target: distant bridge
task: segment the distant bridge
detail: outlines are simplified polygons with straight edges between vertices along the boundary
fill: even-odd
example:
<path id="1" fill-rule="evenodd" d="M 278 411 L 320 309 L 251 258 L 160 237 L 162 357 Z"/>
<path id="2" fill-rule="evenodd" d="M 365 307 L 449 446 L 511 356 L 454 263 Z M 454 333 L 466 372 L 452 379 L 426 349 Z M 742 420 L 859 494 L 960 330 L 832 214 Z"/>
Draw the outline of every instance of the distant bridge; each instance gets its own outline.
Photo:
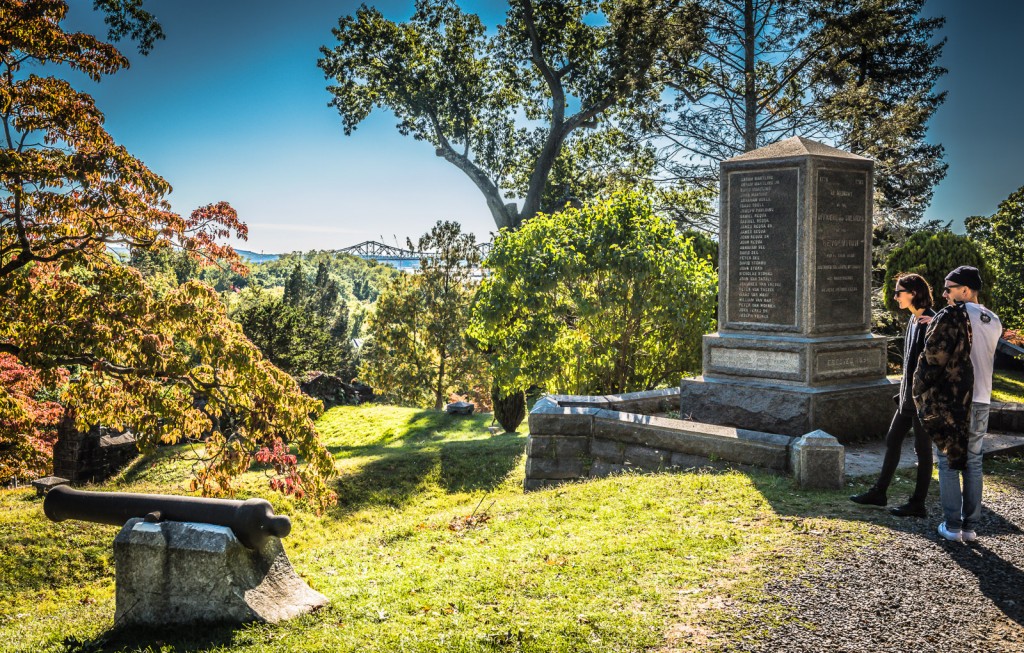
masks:
<path id="1" fill-rule="evenodd" d="M 365 259 L 371 259 L 391 266 L 401 270 L 411 271 L 419 268 L 421 253 L 388 245 L 375 241 L 365 241 L 338 251 L 346 253 Z M 477 244 L 477 248 L 480 252 L 481 257 L 486 257 L 491 251 L 491 242 Z"/>
<path id="2" fill-rule="evenodd" d="M 357 256 L 364 259 L 370 259 L 390 265 L 398 269 L 411 270 L 419 268 L 420 254 L 413 251 L 391 246 L 375 241 L 364 241 L 364 242 L 339 250 L 339 251 Z"/>

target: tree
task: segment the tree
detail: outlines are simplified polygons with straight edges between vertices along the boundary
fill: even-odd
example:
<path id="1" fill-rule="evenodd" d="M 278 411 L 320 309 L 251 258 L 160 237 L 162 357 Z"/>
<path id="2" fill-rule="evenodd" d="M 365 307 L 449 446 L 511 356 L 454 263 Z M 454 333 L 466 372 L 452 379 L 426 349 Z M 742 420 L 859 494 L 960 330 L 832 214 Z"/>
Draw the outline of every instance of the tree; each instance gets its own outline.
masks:
<path id="1" fill-rule="evenodd" d="M 900 273 L 916 273 L 925 278 L 932 287 L 935 305 L 944 305 L 941 293 L 945 277 L 950 271 L 961 265 L 976 266 L 981 272 L 984 284 L 982 291 L 983 302 L 988 299 L 993 276 L 981 248 L 967 236 L 955 234 L 947 230 L 937 232 L 919 231 L 908 238 L 904 245 L 893 250 L 886 264 L 884 284 L 882 290 L 885 306 L 895 312 L 898 307 L 893 298 L 896 275 Z"/>
<path id="2" fill-rule="evenodd" d="M 477 15 L 463 12 L 453 0 L 417 0 L 413 17 L 406 23 L 389 22 L 377 9 L 361 6 L 353 16 L 343 16 L 333 31 L 339 43 L 333 49 L 323 48 L 319 66 L 335 84 L 328 87 L 348 135 L 377 107 L 390 109 L 399 120 L 398 131 L 434 145 L 435 153 L 463 171 L 483 194 L 497 227 L 516 228 L 541 210 L 553 168 L 567 142 L 583 140 L 582 129 L 605 126 L 617 116 L 657 102 L 658 89 L 650 72 L 671 37 L 673 50 L 679 58 L 694 50 L 701 34 L 697 4 L 680 0 L 570 0 L 561 2 L 512 0 L 504 25 L 490 36 Z M 504 200 L 508 195 L 522 198 L 522 208 Z"/>
<path id="3" fill-rule="evenodd" d="M 680 373 L 700 369 L 701 336 L 714 330 L 716 277 L 709 258 L 697 257 L 690 240 L 678 234 L 671 223 L 655 215 L 648 199 L 633 193 L 619 193 L 610 200 L 552 215 L 540 214 L 515 232 L 501 232 L 484 264 L 489 271 L 475 299 L 469 334 L 491 353 L 495 381 L 506 395 L 538 384 L 551 393 L 602 394 L 643 390 L 678 382 Z"/>
<path id="4" fill-rule="evenodd" d="M 275 365 L 295 377 L 309 371 L 336 372 L 343 366 L 343 352 L 331 332 L 331 324 L 328 319 L 310 309 L 309 305 L 293 306 L 283 298 L 257 288 L 245 293 L 231 316 L 242 328 L 249 340 Z"/>
<path id="5" fill-rule="evenodd" d="M 300 393 L 294 381 L 263 358 L 227 315 L 211 288 L 190 281 L 157 296 L 136 269 L 118 263 L 106 249 L 115 244 L 142 249 L 175 247 L 202 261 L 222 261 L 240 268 L 236 253 L 216 241 L 231 234 L 244 238 L 247 230 L 226 202 L 202 207 L 186 218 L 170 212 L 165 198 L 171 186 L 112 139 L 92 98 L 59 77 L 40 74 L 48 65 L 76 71 L 96 80 L 129 64 L 119 49 L 88 34 L 67 32 L 60 26 L 68 11 L 64 0 L 0 0 L 0 271 L 0 354 L 8 355 L 49 388 L 70 374 L 59 400 L 81 429 L 97 424 L 135 430 L 145 450 L 159 443 L 207 437 L 194 485 L 205 492 L 230 491 L 231 478 L 248 468 L 260 451 L 270 451 L 282 436 L 306 459 L 303 468 L 287 467 L 286 488 L 323 506 L 331 495 L 324 480 L 333 473 L 333 459 L 320 443 L 310 416 L 320 407 Z M 145 51 L 161 33 L 138 1 L 97 0 L 96 6 L 106 11 L 112 37 L 132 35 Z M 8 379 L 0 385 L 0 428 L 19 429 L 36 399 Z M 19 440 L 18 430 L 4 434 L 3 440 Z"/>
<path id="6" fill-rule="evenodd" d="M 56 435 L 55 428 L 63 414 L 63 406 L 43 396 L 45 391 L 42 376 L 38 371 L 23 365 L 12 354 L 0 353 L 0 483 L 6 483 L 14 478 L 29 479 L 45 475 L 52 459 L 52 450 Z M 61 385 L 66 382 L 68 375 L 61 373 L 54 380 Z"/>
<path id="7" fill-rule="evenodd" d="M 1005 326 L 1016 329 L 1024 328 L 1024 238 L 1024 185 L 1000 203 L 996 212 L 988 217 L 973 216 L 966 219 L 965 224 L 968 234 L 982 246 L 986 254 L 985 259 L 991 263 L 994 282 L 990 288 L 990 296 Z"/>
<path id="8" fill-rule="evenodd" d="M 473 288 L 470 275 L 481 259 L 473 235 L 462 233 L 458 222 L 440 221 L 415 244 L 409 241 L 409 248 L 421 254 L 420 269 L 414 274 L 397 276 L 380 296 L 370 324 L 372 347 L 363 357 L 361 378 L 385 395 L 404 403 L 442 409 L 450 393 L 486 395 L 489 385 L 484 379 L 486 364 L 482 356 L 467 343 L 464 333 L 467 325 Z"/>
<path id="9" fill-rule="evenodd" d="M 291 274 L 285 284 L 284 288 L 283 301 L 290 306 L 297 307 L 303 303 L 306 299 L 308 294 L 307 282 L 300 263 L 296 262 Z"/>
<path id="10" fill-rule="evenodd" d="M 797 134 L 825 141 L 876 160 L 876 216 L 879 222 L 911 224 L 919 220 L 930 201 L 933 188 L 945 175 L 942 146 L 925 142 L 926 124 L 946 95 L 935 91 L 936 80 L 946 71 L 937 64 L 944 42 L 931 42 L 945 19 L 919 17 L 925 0 L 708 0 L 709 37 L 702 55 L 691 64 L 689 51 L 668 60 L 668 84 L 677 90 L 674 109 L 662 127 L 669 178 L 716 195 L 720 161 Z M 708 231 L 717 231 L 717 218 L 710 202 L 681 207 L 678 219 Z"/>

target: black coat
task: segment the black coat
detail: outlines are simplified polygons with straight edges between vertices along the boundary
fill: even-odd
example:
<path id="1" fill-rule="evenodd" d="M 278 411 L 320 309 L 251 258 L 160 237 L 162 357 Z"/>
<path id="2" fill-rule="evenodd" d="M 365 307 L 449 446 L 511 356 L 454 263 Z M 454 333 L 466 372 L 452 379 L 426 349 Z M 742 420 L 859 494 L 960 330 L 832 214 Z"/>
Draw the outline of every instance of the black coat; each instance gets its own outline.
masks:
<path id="1" fill-rule="evenodd" d="M 927 325 L 918 325 L 913 338 L 905 338 L 903 374 L 901 382 L 900 392 L 896 399 L 901 414 L 916 414 L 917 411 L 913 399 L 913 380 L 919 357 L 924 350 Z M 923 311 L 923 316 L 934 317 L 935 313 L 930 307 Z M 916 318 L 913 314 L 908 322 L 906 334 L 910 334 L 910 328 Z"/>

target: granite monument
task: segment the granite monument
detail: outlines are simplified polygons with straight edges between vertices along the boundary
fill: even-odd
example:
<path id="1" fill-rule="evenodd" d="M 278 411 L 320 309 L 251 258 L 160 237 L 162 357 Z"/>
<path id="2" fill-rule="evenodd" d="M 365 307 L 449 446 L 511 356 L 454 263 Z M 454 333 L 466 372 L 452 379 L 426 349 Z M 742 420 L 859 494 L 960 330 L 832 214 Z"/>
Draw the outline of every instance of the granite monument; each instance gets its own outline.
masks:
<path id="1" fill-rule="evenodd" d="M 681 415 L 697 421 L 794 436 L 822 430 L 844 442 L 879 438 L 887 431 L 896 386 L 886 378 L 886 339 L 870 333 L 870 297 L 873 161 L 799 136 L 727 160 L 721 164 L 720 189 L 721 204 L 718 332 L 703 338 L 703 376 L 682 381 L 680 396 Z"/>

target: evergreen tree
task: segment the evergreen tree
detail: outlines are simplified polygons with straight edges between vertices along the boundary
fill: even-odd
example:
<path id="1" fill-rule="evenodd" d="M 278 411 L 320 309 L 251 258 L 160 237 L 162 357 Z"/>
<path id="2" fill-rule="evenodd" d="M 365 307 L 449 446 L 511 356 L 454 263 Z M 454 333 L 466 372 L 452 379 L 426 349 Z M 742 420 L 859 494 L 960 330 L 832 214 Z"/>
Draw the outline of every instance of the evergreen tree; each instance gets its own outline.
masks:
<path id="1" fill-rule="evenodd" d="M 329 268 L 327 262 L 322 258 L 318 264 L 314 280 L 314 287 L 318 289 L 326 288 L 329 280 Z"/>
<path id="2" fill-rule="evenodd" d="M 925 278 L 932 287 L 935 304 L 940 307 L 945 305 L 940 294 L 947 273 L 960 265 L 970 265 L 979 268 L 983 279 L 982 302 L 988 302 L 993 276 L 980 246 L 968 237 L 944 230 L 939 232 L 919 231 L 910 236 L 903 245 L 893 250 L 886 264 L 885 281 L 882 290 L 885 306 L 894 312 L 898 308 L 893 296 L 896 275 L 900 273 L 916 273 Z"/>
<path id="3" fill-rule="evenodd" d="M 988 217 L 973 216 L 964 221 L 969 235 L 980 243 L 985 250 L 987 259 L 992 264 L 994 281 L 990 290 L 994 309 L 1000 316 L 1005 326 L 1016 329 L 1024 328 L 1024 185 L 1000 202 L 997 212 Z"/>
<path id="4" fill-rule="evenodd" d="M 338 307 L 336 317 L 329 332 L 335 349 L 337 353 L 337 372 L 344 381 L 348 382 L 355 376 L 357 363 L 355 359 L 350 330 L 349 310 L 343 301 Z"/>
<path id="5" fill-rule="evenodd" d="M 305 299 L 307 294 L 307 281 L 303 272 L 301 262 L 296 262 L 291 274 L 285 283 L 283 297 L 283 301 L 290 306 L 297 307 L 301 305 Z"/>
<path id="6" fill-rule="evenodd" d="M 936 65 L 945 41 L 932 42 L 945 19 L 920 17 L 925 0 L 707 0 L 709 40 L 698 62 L 688 65 L 686 56 L 668 62 L 669 84 L 677 90 L 674 110 L 662 129 L 671 146 L 663 152 L 669 177 L 716 195 L 718 186 L 718 164 L 723 160 L 794 135 L 821 140 L 876 160 L 876 213 L 879 223 L 913 224 L 921 218 L 936 185 L 945 175 L 942 146 L 925 142 L 927 122 L 946 96 L 934 89 L 944 69 Z M 695 227 L 716 232 L 717 218 L 709 201 L 680 216 Z"/>

